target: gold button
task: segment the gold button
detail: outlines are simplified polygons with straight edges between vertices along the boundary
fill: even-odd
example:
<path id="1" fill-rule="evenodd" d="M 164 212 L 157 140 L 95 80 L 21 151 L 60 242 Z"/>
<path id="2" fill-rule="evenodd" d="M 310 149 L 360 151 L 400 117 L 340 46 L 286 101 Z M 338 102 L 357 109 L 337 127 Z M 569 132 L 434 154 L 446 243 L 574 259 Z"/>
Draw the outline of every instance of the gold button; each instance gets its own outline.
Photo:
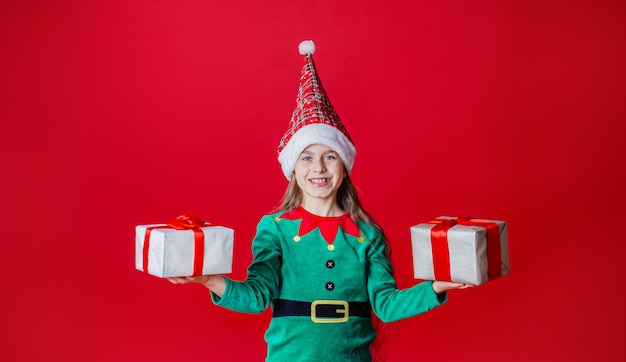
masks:
<path id="1" fill-rule="evenodd" d="M 293 239 L 295 242 L 299 242 L 300 240 L 300 236 L 297 236 L 297 234 Z"/>
<path id="2" fill-rule="evenodd" d="M 280 220 L 280 218 L 278 217 L 276 217 L 274 218 L 275 222 L 279 222 Z"/>
<path id="3" fill-rule="evenodd" d="M 328 250 L 333 251 L 334 249 L 334 245 L 331 244 L 327 246 Z"/>
<path id="4" fill-rule="evenodd" d="M 365 240 L 363 236 L 360 236 L 358 239 L 359 242 L 361 243 L 365 242 L 363 241 Z"/>

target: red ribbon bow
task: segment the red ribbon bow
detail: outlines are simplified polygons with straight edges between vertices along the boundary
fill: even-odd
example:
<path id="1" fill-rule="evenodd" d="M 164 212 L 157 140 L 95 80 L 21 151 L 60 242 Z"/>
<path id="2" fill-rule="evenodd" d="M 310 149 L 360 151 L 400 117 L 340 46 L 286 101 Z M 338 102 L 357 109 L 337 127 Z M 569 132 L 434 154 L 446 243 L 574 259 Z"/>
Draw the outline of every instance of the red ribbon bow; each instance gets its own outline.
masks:
<path id="1" fill-rule="evenodd" d="M 485 221 L 464 217 L 460 217 L 455 219 L 436 219 L 427 223 L 436 225 L 431 230 L 431 245 L 433 256 L 434 275 L 436 280 L 447 281 L 451 281 L 449 249 L 447 237 L 447 232 L 453 225 L 475 226 L 485 227 L 487 235 L 488 280 L 494 279 L 500 277 L 502 272 L 500 230 L 498 224 L 494 222 Z"/>
<path id="2" fill-rule="evenodd" d="M 168 222 L 167 225 L 178 230 L 198 228 L 204 226 L 211 224 L 197 217 L 193 216 L 192 212 L 188 212 L 179 216 L 175 219 Z"/>
<path id="3" fill-rule="evenodd" d="M 201 227 L 210 225 L 211 224 L 197 217 L 193 216 L 192 212 L 188 212 L 170 221 L 165 226 L 153 226 L 146 229 L 143 248 L 143 271 L 148 274 L 148 262 L 150 235 L 153 230 L 163 228 L 173 228 L 177 230 L 186 230 L 191 229 L 194 233 L 194 257 L 193 276 L 202 275 L 204 254 L 204 235 Z"/>

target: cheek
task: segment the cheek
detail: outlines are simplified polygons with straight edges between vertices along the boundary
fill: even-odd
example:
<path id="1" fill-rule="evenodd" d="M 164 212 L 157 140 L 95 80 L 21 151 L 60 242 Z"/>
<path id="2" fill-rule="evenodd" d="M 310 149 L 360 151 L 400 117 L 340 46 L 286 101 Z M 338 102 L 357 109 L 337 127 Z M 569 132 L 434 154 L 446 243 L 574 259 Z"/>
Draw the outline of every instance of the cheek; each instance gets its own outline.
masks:
<path id="1" fill-rule="evenodd" d="M 294 168 L 294 173 L 296 177 L 304 175 L 305 173 L 304 167 L 302 165 L 296 164 Z"/>
<path id="2" fill-rule="evenodd" d="M 335 174 L 340 175 L 342 179 L 346 177 L 347 176 L 347 172 L 343 164 L 339 165 L 336 165 Z"/>

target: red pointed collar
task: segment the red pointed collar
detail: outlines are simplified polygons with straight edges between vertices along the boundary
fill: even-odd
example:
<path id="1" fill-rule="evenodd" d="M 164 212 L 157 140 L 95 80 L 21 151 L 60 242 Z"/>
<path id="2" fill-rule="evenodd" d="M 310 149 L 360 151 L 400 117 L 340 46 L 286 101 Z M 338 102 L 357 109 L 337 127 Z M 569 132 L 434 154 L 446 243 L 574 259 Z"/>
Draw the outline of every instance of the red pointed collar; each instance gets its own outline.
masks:
<path id="1" fill-rule="evenodd" d="M 312 214 L 301 207 L 299 207 L 291 211 L 284 213 L 279 217 L 290 220 L 295 220 L 302 219 L 299 230 L 298 236 L 302 236 L 319 227 L 321 234 L 328 244 L 332 244 L 335 239 L 339 227 L 340 225 L 344 232 L 355 237 L 359 237 L 359 230 L 357 225 L 350 217 L 348 213 L 335 217 L 324 217 Z"/>

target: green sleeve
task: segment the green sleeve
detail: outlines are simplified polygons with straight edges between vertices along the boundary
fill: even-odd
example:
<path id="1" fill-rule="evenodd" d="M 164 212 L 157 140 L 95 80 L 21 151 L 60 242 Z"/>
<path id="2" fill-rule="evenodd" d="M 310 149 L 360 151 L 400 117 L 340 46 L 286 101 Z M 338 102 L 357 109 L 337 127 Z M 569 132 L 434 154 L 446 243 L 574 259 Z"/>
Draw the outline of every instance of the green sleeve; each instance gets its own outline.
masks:
<path id="1" fill-rule="evenodd" d="M 256 233 L 252 243 L 253 263 L 248 267 L 246 280 L 242 282 L 226 278 L 226 289 L 221 298 L 211 292 L 212 299 L 215 304 L 235 311 L 249 313 L 261 313 L 268 307 L 279 285 L 280 279 L 280 270 L 282 258 L 282 250 L 280 246 L 280 237 L 274 218 L 265 215 L 259 222 Z"/>
<path id="2" fill-rule="evenodd" d="M 423 282 L 415 285 L 410 288 L 401 290 L 397 289 L 391 264 L 384 251 L 385 246 L 380 235 L 374 242 L 368 254 L 368 280 L 367 285 L 369 297 L 375 314 L 384 322 L 390 322 L 414 316 L 428 311 L 446 302 L 447 300 L 447 293 L 438 294 L 432 289 L 432 281 Z"/>

